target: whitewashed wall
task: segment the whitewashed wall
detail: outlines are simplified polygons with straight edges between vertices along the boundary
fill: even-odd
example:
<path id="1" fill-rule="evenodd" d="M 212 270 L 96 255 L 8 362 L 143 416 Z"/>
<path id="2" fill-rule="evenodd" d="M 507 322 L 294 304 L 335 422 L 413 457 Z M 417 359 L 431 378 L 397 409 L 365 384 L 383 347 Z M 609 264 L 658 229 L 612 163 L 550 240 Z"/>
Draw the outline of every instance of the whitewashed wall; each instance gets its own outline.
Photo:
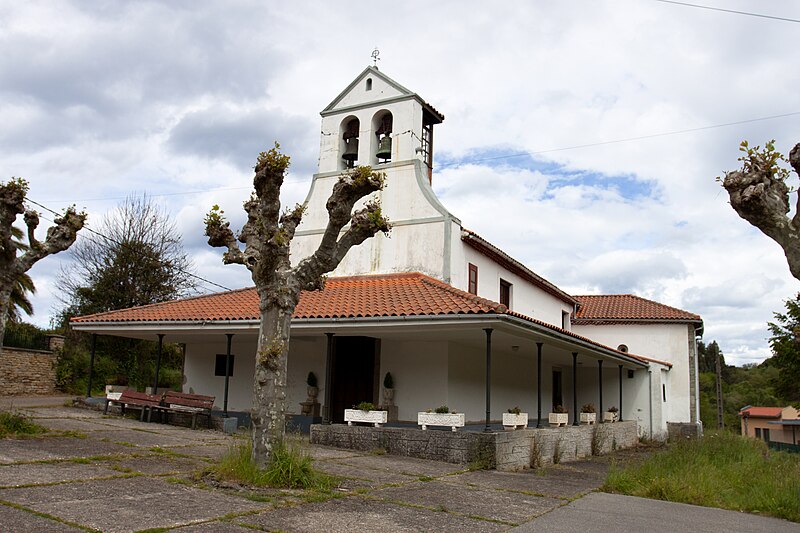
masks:
<path id="1" fill-rule="evenodd" d="M 429 342 L 415 341 L 383 340 L 381 344 L 380 371 L 380 385 L 383 389 L 382 381 L 387 371 L 392 373 L 395 387 L 395 403 L 398 407 L 398 416 L 400 420 L 416 421 L 418 412 L 437 407 L 448 403 L 448 346 L 446 341 L 433 341 Z"/>
<path id="2" fill-rule="evenodd" d="M 215 407 L 221 409 L 223 405 L 224 391 L 224 377 L 214 375 L 215 369 L 216 354 L 226 354 L 226 340 L 224 334 L 219 334 L 220 342 L 210 341 L 199 343 L 188 343 L 186 349 L 186 355 L 184 363 L 184 379 L 183 392 L 216 396 Z M 233 375 L 229 381 L 228 409 L 234 411 L 249 411 L 252 401 L 253 377 L 257 339 L 255 335 L 234 335 L 231 352 L 235 355 Z"/>

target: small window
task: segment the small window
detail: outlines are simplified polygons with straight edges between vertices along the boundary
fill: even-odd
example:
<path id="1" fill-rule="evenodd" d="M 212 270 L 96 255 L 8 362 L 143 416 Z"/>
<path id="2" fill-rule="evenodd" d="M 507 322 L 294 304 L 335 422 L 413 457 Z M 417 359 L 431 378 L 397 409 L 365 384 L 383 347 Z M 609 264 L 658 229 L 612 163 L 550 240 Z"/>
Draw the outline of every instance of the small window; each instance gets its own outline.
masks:
<path id="1" fill-rule="evenodd" d="M 511 309 L 511 296 L 512 284 L 502 279 L 500 281 L 500 303 Z"/>
<path id="2" fill-rule="evenodd" d="M 215 376 L 225 376 L 225 366 L 226 354 L 217 354 L 215 364 Z M 233 373 L 235 356 L 231 353 L 229 364 L 228 371 L 228 376 L 233 376 Z"/>
<path id="3" fill-rule="evenodd" d="M 628 369 L 627 373 L 628 379 L 633 379 L 634 377 L 634 370 L 630 369 Z"/>
<path id="4" fill-rule="evenodd" d="M 469 271 L 468 288 L 468 292 L 472 294 L 477 295 L 478 291 L 478 267 L 475 265 L 470 263 L 468 266 Z"/>
<path id="5" fill-rule="evenodd" d="M 628 353 L 629 350 L 626 344 L 620 344 L 617 349 L 619 351 L 624 353 Z"/>
<path id="6" fill-rule="evenodd" d="M 567 330 L 571 329 L 570 328 L 570 313 L 566 311 L 562 311 L 562 329 Z"/>
<path id="7" fill-rule="evenodd" d="M 755 428 L 755 436 L 757 439 L 761 439 L 762 438 L 761 429 L 762 428 Z"/>
<path id="8" fill-rule="evenodd" d="M 370 91 L 372 90 L 373 80 L 370 78 L 369 77 L 366 81 L 366 91 Z"/>
<path id="9" fill-rule="evenodd" d="M 666 392 L 666 388 L 665 384 L 662 384 L 662 394 L 663 402 L 665 402 L 667 401 Z"/>
<path id="10" fill-rule="evenodd" d="M 763 435 L 764 441 L 769 442 L 770 442 L 770 429 L 766 428 L 764 428 L 763 431 Z"/>

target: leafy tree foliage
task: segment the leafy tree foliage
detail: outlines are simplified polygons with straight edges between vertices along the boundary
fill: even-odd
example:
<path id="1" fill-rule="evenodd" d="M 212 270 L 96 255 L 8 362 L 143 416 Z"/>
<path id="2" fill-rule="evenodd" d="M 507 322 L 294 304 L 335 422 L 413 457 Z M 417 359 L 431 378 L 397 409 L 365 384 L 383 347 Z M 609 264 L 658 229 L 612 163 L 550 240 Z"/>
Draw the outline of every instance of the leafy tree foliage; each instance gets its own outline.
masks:
<path id="1" fill-rule="evenodd" d="M 71 317 L 161 302 L 189 295 L 195 288 L 191 263 L 183 249 L 181 238 L 168 214 L 145 196 L 131 196 L 105 217 L 95 231 L 78 241 L 71 251 L 73 263 L 61 272 L 58 282 L 65 307 L 60 318 L 67 340 L 64 354 L 59 362 L 58 379 L 62 388 L 70 392 L 85 392 L 85 380 L 88 375 L 90 336 L 70 330 L 67 325 Z M 153 384 L 156 349 L 155 342 L 104 336 L 98 336 L 95 369 L 98 375 L 95 384 L 112 383 L 141 387 Z M 180 386 L 181 352 L 177 347 L 165 344 L 159 383 L 165 386 Z"/>
<path id="2" fill-rule="evenodd" d="M 776 386 L 776 392 L 783 403 L 791 403 L 800 401 L 800 293 L 794 299 L 790 299 L 785 302 L 787 312 L 774 314 L 776 321 L 768 324 L 771 334 L 770 343 L 774 356 L 768 360 L 770 366 L 774 366 L 778 371 Z"/>

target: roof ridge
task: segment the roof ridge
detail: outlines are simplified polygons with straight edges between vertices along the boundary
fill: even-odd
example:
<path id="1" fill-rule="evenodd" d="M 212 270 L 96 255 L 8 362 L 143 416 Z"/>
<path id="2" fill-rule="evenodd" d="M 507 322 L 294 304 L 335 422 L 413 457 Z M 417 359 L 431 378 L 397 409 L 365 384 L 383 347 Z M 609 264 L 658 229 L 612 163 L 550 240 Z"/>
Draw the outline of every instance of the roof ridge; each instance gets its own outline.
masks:
<path id="1" fill-rule="evenodd" d="M 601 300 L 622 299 L 629 298 L 687 315 L 692 317 L 692 319 L 702 321 L 702 317 L 695 313 L 673 306 L 634 294 L 627 293 L 625 294 L 573 295 L 575 299 L 579 300 L 582 298 L 586 299 Z M 623 320 L 626 318 L 616 317 L 607 317 L 575 317 L 579 320 Z M 662 317 L 657 320 L 676 320 L 685 319 L 689 317 Z"/>
<path id="2" fill-rule="evenodd" d="M 420 279 L 422 282 L 437 286 L 449 292 L 480 305 L 485 305 L 489 307 L 494 311 L 498 313 L 508 313 L 508 308 L 504 305 L 457 288 L 447 283 L 427 275 L 419 273 Z"/>

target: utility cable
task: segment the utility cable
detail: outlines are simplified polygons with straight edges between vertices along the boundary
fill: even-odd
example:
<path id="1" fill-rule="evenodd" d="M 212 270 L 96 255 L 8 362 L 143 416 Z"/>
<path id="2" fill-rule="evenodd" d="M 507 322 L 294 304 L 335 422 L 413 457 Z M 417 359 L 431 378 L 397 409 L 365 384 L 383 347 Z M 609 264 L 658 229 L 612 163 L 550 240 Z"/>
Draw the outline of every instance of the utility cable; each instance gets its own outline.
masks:
<path id="1" fill-rule="evenodd" d="M 756 13 L 728 9 L 710 6 L 689 3 L 671 0 L 653 0 L 657 2 L 666 3 L 690 7 L 737 14 L 756 17 L 783 21 L 796 23 L 800 23 L 800 20 L 796 19 L 774 16 Z"/>

